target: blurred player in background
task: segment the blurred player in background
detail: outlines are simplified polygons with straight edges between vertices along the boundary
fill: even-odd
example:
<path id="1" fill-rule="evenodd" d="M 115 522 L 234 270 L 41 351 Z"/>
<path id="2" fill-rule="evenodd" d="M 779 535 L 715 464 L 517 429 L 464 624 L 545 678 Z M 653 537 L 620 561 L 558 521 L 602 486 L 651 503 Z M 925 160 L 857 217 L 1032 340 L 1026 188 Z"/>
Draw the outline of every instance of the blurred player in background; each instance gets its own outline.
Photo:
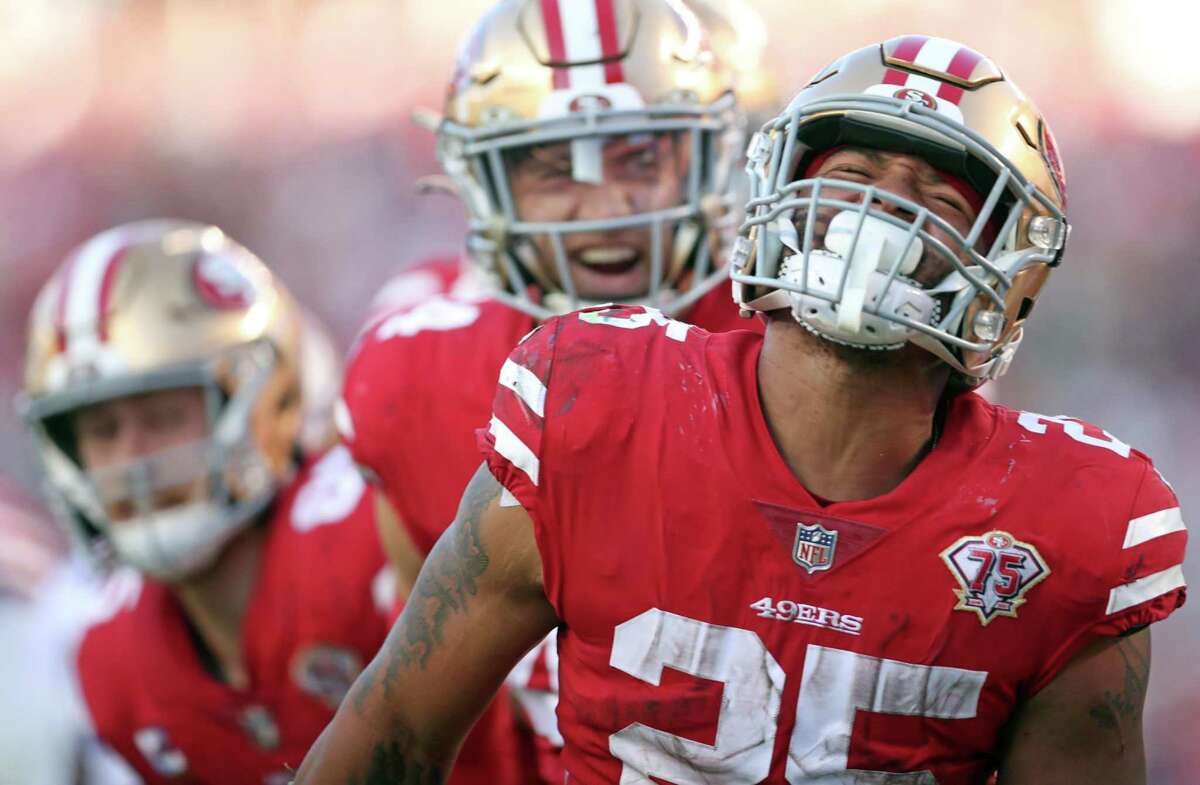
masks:
<path id="1" fill-rule="evenodd" d="M 302 331 L 299 368 L 303 411 L 299 439 L 302 450 L 309 455 L 317 455 L 335 444 L 337 440 L 333 414 L 339 396 L 343 370 L 341 353 L 328 329 L 315 314 L 305 310 L 302 314 Z"/>
<path id="2" fill-rule="evenodd" d="M 94 609 L 101 581 L 79 560 L 73 558 L 62 532 L 11 484 L 0 478 L 0 762 L 0 785 L 116 785 L 138 781 L 135 775 L 93 741 L 86 714 L 76 688 L 74 653 L 78 640 Z"/>
<path id="3" fill-rule="evenodd" d="M 374 529 L 372 498 L 343 447 L 302 456 L 302 321 L 292 297 L 258 259 L 215 227 L 174 221 L 152 221 L 116 227 L 93 238 L 74 251 L 41 291 L 30 319 L 24 408 L 51 486 L 95 555 L 126 567 L 110 580 L 107 614 L 87 632 L 77 659 L 83 693 L 96 733 L 148 782 L 282 783 L 331 715 L 366 659 L 376 651 L 386 632 L 388 599 L 374 597 L 384 560 Z"/>
<path id="4" fill-rule="evenodd" d="M 529 646 L 557 625 L 561 695 L 558 713 L 570 783 L 984 783 L 997 768 L 1001 785 L 1083 782 L 1145 783 L 1141 717 L 1150 663 L 1149 627 L 1185 601 L 1182 561 L 1187 537 L 1176 497 L 1148 458 L 1094 425 L 991 405 L 969 389 L 1006 371 L 1046 278 L 1061 261 L 1067 235 L 1065 178 L 1054 139 L 1039 111 L 988 58 L 954 41 L 907 35 L 852 52 L 819 73 L 751 145 L 749 218 L 732 257 L 735 296 L 742 307 L 766 314 L 767 334 L 706 332 L 641 306 L 600 306 L 548 320 L 517 347 L 504 365 L 490 423 L 477 433 L 486 461 L 470 483 L 455 521 L 429 556 L 394 631 L 300 771 L 298 785 L 394 779 L 401 771 L 440 781 L 470 720 Z"/>
<path id="5" fill-rule="evenodd" d="M 734 100 L 735 75 L 709 45 L 708 32 L 689 5 L 658 0 L 507 0 L 498 4 L 466 35 L 437 134 L 439 154 L 447 177 L 469 212 L 468 252 L 484 285 L 479 291 L 428 298 L 421 304 L 384 313 L 367 326 L 348 365 L 339 428 L 356 461 L 382 487 L 380 524 L 403 589 L 413 582 L 424 558 L 453 516 L 458 500 L 478 461 L 472 429 L 486 419 L 497 374 L 516 384 L 503 360 L 513 345 L 542 319 L 590 303 L 615 301 L 651 303 L 709 329 L 757 328 L 759 323 L 741 320 L 728 294 L 723 242 L 735 220 L 732 173 L 742 151 L 743 123 Z M 522 661 L 509 682 L 537 734 L 541 775 L 547 783 L 562 783 L 555 713 L 557 675 L 551 638 Z M 456 778 L 476 770 L 488 782 L 505 752 L 503 706 L 498 704 L 484 719 L 460 756 Z M 722 42 L 735 40 L 729 21 L 706 6 L 704 16 L 722 27 Z"/>

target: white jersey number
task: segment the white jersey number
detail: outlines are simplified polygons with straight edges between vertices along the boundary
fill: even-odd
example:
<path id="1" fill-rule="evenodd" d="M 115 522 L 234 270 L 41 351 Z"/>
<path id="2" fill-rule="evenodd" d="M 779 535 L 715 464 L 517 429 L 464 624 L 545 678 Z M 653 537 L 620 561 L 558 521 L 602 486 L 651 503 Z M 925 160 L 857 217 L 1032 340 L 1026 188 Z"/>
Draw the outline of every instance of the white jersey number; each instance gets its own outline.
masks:
<path id="1" fill-rule="evenodd" d="M 439 296 L 435 296 L 412 308 L 387 318 L 375 328 L 376 340 L 385 341 L 395 337 L 409 337 L 424 331 L 447 331 L 456 330 L 471 325 L 479 318 L 481 311 L 475 304 Z"/>
<path id="2" fill-rule="evenodd" d="M 607 311 L 592 310 L 579 312 L 579 319 L 585 323 L 611 326 L 623 329 L 637 329 L 649 326 L 652 324 L 665 327 L 667 337 L 673 340 L 684 342 L 690 325 L 686 323 L 670 319 L 655 308 L 643 307 L 643 311 L 632 313 L 627 316 L 610 316 Z"/>
<path id="3" fill-rule="evenodd" d="M 651 775 L 684 785 L 702 785 L 713 780 L 710 775 L 720 775 L 720 782 L 758 783 L 769 773 L 785 674 L 754 631 L 709 624 L 653 608 L 616 627 L 610 665 L 652 685 L 659 686 L 664 665 L 700 678 L 721 681 L 725 686 L 714 746 L 683 739 L 636 722 L 609 737 L 610 752 L 624 763 L 619 785 L 651 785 Z"/>
<path id="4" fill-rule="evenodd" d="M 1083 424 L 1076 419 L 1064 416 L 1050 416 L 1029 412 L 1021 412 L 1018 418 L 1018 424 L 1034 434 L 1045 434 L 1047 430 L 1047 423 L 1055 423 L 1061 426 L 1066 435 L 1077 442 L 1106 449 L 1124 458 L 1129 458 L 1131 447 L 1106 431 L 1101 430 L 1102 438 L 1086 434 Z"/>
<path id="5" fill-rule="evenodd" d="M 635 723 L 610 736 L 609 751 L 623 763 L 620 785 L 649 785 L 651 775 L 682 785 L 710 783 L 714 774 L 730 785 L 755 785 L 768 777 L 786 675 L 754 631 L 711 624 L 652 608 L 616 628 L 610 666 L 658 687 L 664 666 L 724 684 L 714 746 L 688 740 Z M 867 782 L 883 785 L 935 785 L 930 771 L 906 773 L 871 772 L 847 769 L 854 718 L 857 711 L 946 719 L 974 718 L 987 672 L 899 662 L 816 645 L 807 646 L 794 727 L 789 744 L 785 777 L 790 785 L 844 785 Z"/>

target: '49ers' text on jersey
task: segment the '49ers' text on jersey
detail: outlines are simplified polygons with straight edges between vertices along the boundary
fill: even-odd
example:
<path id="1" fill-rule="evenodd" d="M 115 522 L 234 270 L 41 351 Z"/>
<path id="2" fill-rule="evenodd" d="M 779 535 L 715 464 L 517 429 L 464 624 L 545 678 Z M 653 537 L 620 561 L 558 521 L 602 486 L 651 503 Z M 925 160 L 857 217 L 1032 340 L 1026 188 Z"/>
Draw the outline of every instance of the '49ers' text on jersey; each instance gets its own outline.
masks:
<path id="1" fill-rule="evenodd" d="M 78 658 L 84 696 L 98 736 L 124 758 L 147 783 L 197 782 L 230 785 L 284 785 L 327 723 L 347 690 L 387 636 L 390 586 L 376 532 L 370 494 L 344 448 L 336 447 L 307 466 L 292 486 L 281 495 L 268 522 L 257 575 L 244 620 L 242 648 L 250 683 L 246 690 L 234 690 L 205 668 L 181 606 L 165 585 L 121 571 L 114 580 L 112 616 L 97 623 L 86 633 Z"/>
<path id="2" fill-rule="evenodd" d="M 1161 620 L 1183 603 L 1185 530 L 1175 496 L 1147 458 L 1098 428 L 1069 418 L 1009 411 L 968 392 L 950 400 L 939 443 L 898 488 L 875 499 L 821 505 L 797 482 L 773 443 L 757 397 L 757 363 L 763 339 L 749 333 L 709 334 L 644 308 L 590 309 L 549 321 L 514 350 L 501 371 L 491 422 L 477 434 L 490 469 L 533 519 L 548 595 L 563 622 L 559 638 L 559 724 L 572 783 L 650 782 L 799 783 L 836 781 L 982 783 L 995 768 L 1001 730 L 1021 700 L 1039 691 L 1089 642 Z"/>

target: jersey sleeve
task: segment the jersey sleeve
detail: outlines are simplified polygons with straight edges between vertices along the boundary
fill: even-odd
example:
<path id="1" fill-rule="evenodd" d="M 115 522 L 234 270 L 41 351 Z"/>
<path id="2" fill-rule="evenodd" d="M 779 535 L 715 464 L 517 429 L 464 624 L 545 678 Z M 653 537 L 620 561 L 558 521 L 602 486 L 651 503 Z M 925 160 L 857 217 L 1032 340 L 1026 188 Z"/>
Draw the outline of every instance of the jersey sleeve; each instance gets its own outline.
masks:
<path id="1" fill-rule="evenodd" d="M 1177 497 L 1165 479 L 1145 456 L 1133 451 L 1130 455 L 1141 464 L 1141 479 L 1137 482 L 1132 503 L 1121 507 L 1120 516 L 1097 537 L 1100 549 L 1088 553 L 1096 562 L 1088 596 L 1076 598 L 1083 610 L 1081 623 L 1046 663 L 1034 685 L 1034 693 L 1048 684 L 1079 651 L 1097 639 L 1125 635 L 1164 619 L 1185 603 L 1186 593 L 1183 565 L 1187 541 L 1187 532 Z"/>
<path id="2" fill-rule="evenodd" d="M 561 573 L 569 561 L 564 555 L 584 547 L 598 533 L 581 522 L 580 510 L 609 509 L 615 488 L 639 488 L 656 474 L 666 411 L 677 400 L 670 391 L 690 382 L 681 369 L 691 367 L 696 358 L 682 356 L 688 336 L 704 334 L 688 324 L 670 319 L 655 309 L 641 306 L 604 305 L 592 307 L 549 320 L 525 337 L 502 364 L 489 421 L 476 437 L 491 472 L 506 489 L 500 504 L 521 504 L 530 515 L 541 552 L 547 596 L 558 609 Z"/>
<path id="3" fill-rule="evenodd" d="M 349 357 L 342 389 L 342 396 L 335 408 L 335 421 L 340 439 L 364 474 L 379 486 L 392 488 L 400 480 L 395 462 L 390 459 L 389 438 L 402 424 L 402 410 L 395 402 L 403 400 L 404 391 L 403 374 L 395 372 L 396 358 L 391 356 L 390 345 L 378 336 L 378 326 L 367 327 L 359 338 Z"/>
<path id="4" fill-rule="evenodd" d="M 1120 635 L 1163 619 L 1183 605 L 1186 597 L 1186 585 L 1182 568 L 1187 540 L 1187 532 L 1178 500 L 1170 486 L 1146 458 L 1144 473 L 1125 525 L 1119 551 L 1110 572 L 1110 583 L 1104 617 L 1093 630 L 1100 635 Z"/>
<path id="5" fill-rule="evenodd" d="M 557 340 L 564 324 L 562 318 L 554 318 L 536 328 L 522 340 L 503 363 L 498 380 L 491 416 L 486 426 L 476 431 L 477 442 L 488 468 L 504 489 L 501 504 L 506 506 L 518 504 L 528 512 L 534 523 L 536 537 L 542 554 L 547 594 L 555 605 L 559 579 L 556 557 L 557 545 L 553 530 L 547 525 L 553 517 L 546 504 L 547 496 L 540 490 L 542 461 L 544 457 L 547 407 L 551 402 L 550 383 Z"/>

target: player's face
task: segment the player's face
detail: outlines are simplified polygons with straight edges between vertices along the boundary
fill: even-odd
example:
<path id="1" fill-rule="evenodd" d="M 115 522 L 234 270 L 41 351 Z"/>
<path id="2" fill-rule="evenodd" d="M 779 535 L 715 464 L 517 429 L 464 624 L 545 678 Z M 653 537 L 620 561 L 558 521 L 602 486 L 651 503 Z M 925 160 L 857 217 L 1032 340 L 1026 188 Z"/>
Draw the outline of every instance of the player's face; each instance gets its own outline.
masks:
<path id="1" fill-rule="evenodd" d="M 580 179 L 578 151 L 574 158 L 570 143 L 531 147 L 510 155 L 509 169 L 516 212 L 522 221 L 551 222 L 602 220 L 672 208 L 681 205 L 688 168 L 687 146 L 675 134 L 637 134 L 597 140 L 592 153 L 600 176 Z M 651 229 L 640 227 L 602 232 L 574 232 L 563 235 L 563 246 L 577 293 L 584 299 L 616 299 L 643 295 L 650 287 Z M 533 239 L 544 275 L 561 288 L 551 238 L 541 233 Z M 668 266 L 673 225 L 663 225 L 661 248 L 664 269 Z"/>
<path id="2" fill-rule="evenodd" d="M 72 423 L 79 457 L 84 469 L 94 477 L 108 477 L 114 485 L 127 481 L 120 469 L 179 446 L 196 442 L 208 436 L 208 426 L 204 396 L 201 388 L 192 387 L 158 391 L 119 398 L 84 407 L 74 413 Z M 191 501 L 204 493 L 203 481 L 193 478 L 178 484 L 167 483 L 154 489 L 153 502 L 157 510 Z M 116 522 L 132 517 L 136 511 L 129 489 L 100 487 L 110 519 Z M 151 477 L 149 481 L 160 482 L 162 478 Z"/>
<path id="3" fill-rule="evenodd" d="M 844 180 L 876 187 L 921 205 L 944 220 L 963 236 L 967 235 L 977 216 L 977 212 L 965 195 L 930 163 L 916 156 L 849 146 L 832 153 L 810 176 Z M 925 286 L 940 281 L 953 268 L 949 261 L 927 250 L 913 277 Z M 865 195 L 860 192 L 824 185 L 821 192 L 823 197 L 860 203 Z M 906 220 L 913 220 L 916 216 L 891 202 L 878 201 L 873 207 Z M 837 208 L 823 208 L 818 212 L 817 233 L 822 236 Z M 925 228 L 936 238 L 953 248 L 946 233 L 930 223 Z M 985 237 L 980 243 L 980 249 L 991 238 Z"/>

